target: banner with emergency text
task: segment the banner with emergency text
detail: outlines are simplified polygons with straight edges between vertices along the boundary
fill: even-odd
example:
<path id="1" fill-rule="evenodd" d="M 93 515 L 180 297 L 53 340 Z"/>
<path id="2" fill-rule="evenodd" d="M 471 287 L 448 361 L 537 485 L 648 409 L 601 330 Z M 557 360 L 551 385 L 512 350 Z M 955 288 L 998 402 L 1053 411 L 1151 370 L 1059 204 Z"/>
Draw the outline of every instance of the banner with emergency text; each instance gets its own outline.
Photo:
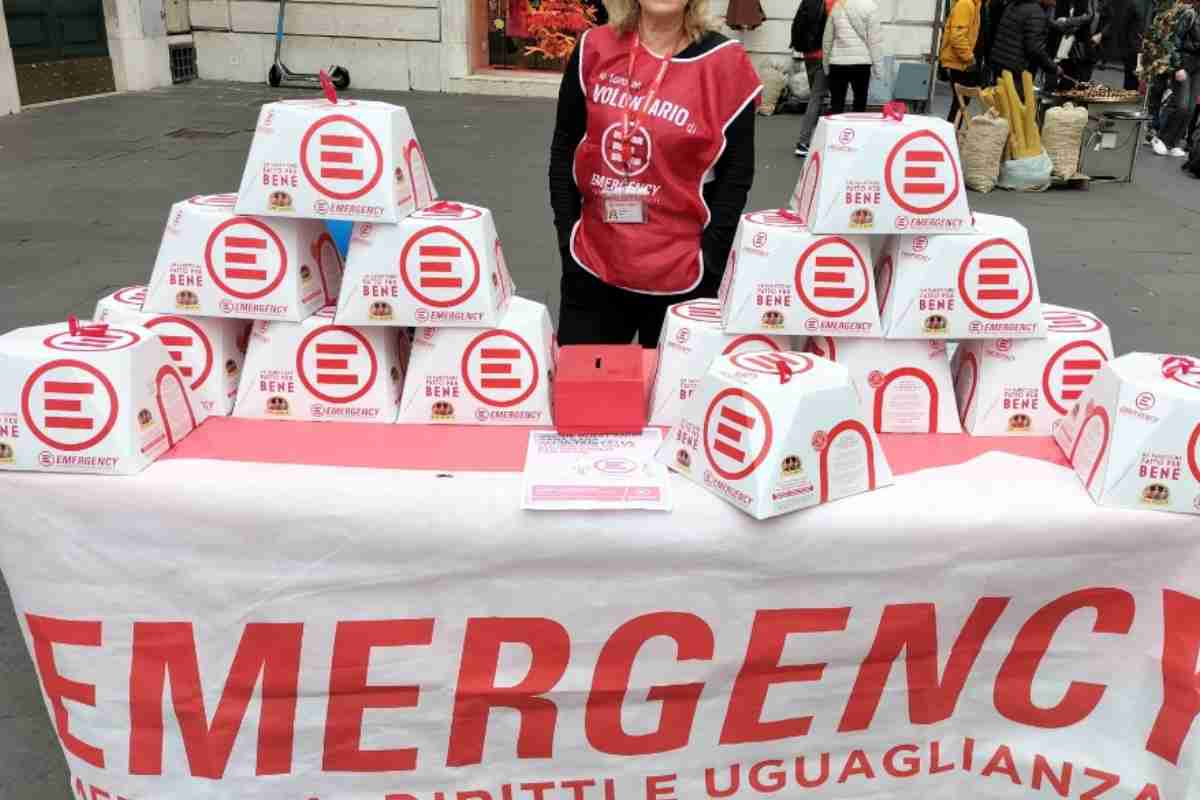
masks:
<path id="1" fill-rule="evenodd" d="M 520 475 L 502 473 L 433 473 L 189 460 L 168 460 L 132 479 L 24 474 L 0 475 L 0 562 L 67 765 L 73 800 L 752 800 L 760 798 L 983 800 L 1192 800 L 1200 790 L 1200 541 L 1193 516 L 1097 508 L 1069 468 L 993 452 L 961 466 L 901 475 L 893 487 L 760 523 L 686 481 L 676 480 L 674 514 L 536 514 L 519 510 Z"/>

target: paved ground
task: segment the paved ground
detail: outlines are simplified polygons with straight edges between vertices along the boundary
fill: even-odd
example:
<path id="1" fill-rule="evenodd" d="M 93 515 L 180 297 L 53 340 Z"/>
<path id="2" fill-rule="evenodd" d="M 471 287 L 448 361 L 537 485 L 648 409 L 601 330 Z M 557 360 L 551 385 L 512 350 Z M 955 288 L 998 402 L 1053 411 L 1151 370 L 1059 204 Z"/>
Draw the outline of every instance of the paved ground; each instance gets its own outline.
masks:
<path id="1" fill-rule="evenodd" d="M 64 319 L 66 313 L 89 314 L 96 298 L 110 287 L 146 280 L 170 203 L 191 194 L 231 191 L 237 187 L 259 104 L 282 93 L 255 86 L 197 83 L 151 93 L 116 96 L 37 110 L 0 120 L 0 230 L 0 329 Z M 1136 183 L 1032 195 L 1002 193 L 970 196 L 974 209 L 1019 217 L 1030 227 L 1043 299 L 1094 310 L 1110 324 L 1118 351 L 1146 350 L 1200 353 L 1200 183 L 1183 176 L 1176 160 L 1157 159 L 1143 148 Z M 414 94 L 386 97 L 409 108 L 442 195 L 492 208 L 520 294 L 556 306 L 557 255 L 548 207 L 545 174 L 553 114 L 552 101 Z M 64 767 L 6 591 L 0 582 L 0 800 L 68 800 Z M 799 169 L 791 150 L 797 117 L 777 117 L 758 121 L 759 168 L 750 207 L 777 207 L 789 197 Z M 184 127 L 220 133 L 208 138 L 172 138 L 168 134 Z"/>

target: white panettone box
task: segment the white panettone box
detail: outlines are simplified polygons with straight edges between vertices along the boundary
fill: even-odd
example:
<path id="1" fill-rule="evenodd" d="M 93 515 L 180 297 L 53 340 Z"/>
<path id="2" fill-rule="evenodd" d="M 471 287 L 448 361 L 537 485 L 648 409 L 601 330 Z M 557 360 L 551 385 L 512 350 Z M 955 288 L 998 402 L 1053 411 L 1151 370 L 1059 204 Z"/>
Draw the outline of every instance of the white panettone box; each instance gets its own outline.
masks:
<path id="1" fill-rule="evenodd" d="M 159 336 L 180 373 L 190 385 L 196 399 L 208 415 L 229 415 L 235 401 L 251 323 L 244 320 L 157 314 L 140 310 L 140 303 L 133 302 L 138 296 L 144 296 L 145 287 L 132 286 L 123 288 L 98 300 L 94 320 L 117 325 L 135 325 L 143 327 Z"/>
<path id="2" fill-rule="evenodd" d="M 685 403 L 690 397 L 714 358 L 718 356 L 766 350 L 785 351 L 792 349 L 791 337 L 760 334 L 728 334 L 721 328 L 721 304 L 715 300 L 699 299 L 670 306 L 659 339 L 657 368 L 652 388 L 649 425 L 668 427 L 677 423 Z"/>
<path id="3" fill-rule="evenodd" d="M 844 366 L 849 370 L 863 408 L 876 433 L 962 433 L 946 343 L 941 341 L 836 339 L 828 337 L 809 337 L 802 351 L 828 359 Z"/>
<path id="4" fill-rule="evenodd" d="M 953 339 L 1044 338 L 1038 285 L 1027 229 L 1012 218 L 977 213 L 975 233 L 957 236 L 908 235 L 888 237 L 875 278 L 879 288 L 883 336 L 892 339 L 946 338 Z"/>
<path id="5" fill-rule="evenodd" d="M 300 323 L 257 321 L 253 327 L 233 416 L 251 418 L 318 421 L 394 422 L 402 393 L 408 336 L 401 330 L 379 328 L 363 329 L 335 324 L 333 306 L 328 306 Z"/>
<path id="6" fill-rule="evenodd" d="M 812 234 L 792 211 L 778 210 L 745 214 L 740 220 L 720 292 L 723 328 L 730 333 L 817 334 L 878 338 L 881 330 L 874 280 L 869 236 L 823 236 Z"/>
<path id="7" fill-rule="evenodd" d="M 109 474 L 136 474 L 189 434 L 207 417 L 157 335 L 143 327 L 71 322 L 19 329 L 0 336 L 0 469 Z"/>
<path id="8" fill-rule="evenodd" d="M 240 216 L 233 211 L 236 195 L 225 194 L 195 197 L 173 204 L 142 307 L 149 312 L 244 319 L 301 320 L 334 300 L 339 293 L 343 264 L 333 239 L 321 221 L 300 219 L 283 220 Z"/>
<path id="9" fill-rule="evenodd" d="M 419 424 L 552 425 L 551 388 L 554 367 L 553 329 L 549 311 L 544 305 L 514 296 L 500 325 L 488 330 L 428 327 L 416 329 L 399 423 Z"/>
<path id="10" fill-rule="evenodd" d="M 1092 498 L 1101 505 L 1200 514 L 1200 359 L 1188 356 L 1171 356 L 1134 353 L 1109 361 L 1087 388 L 1066 417 L 1055 424 L 1054 436 Z"/>
<path id="11" fill-rule="evenodd" d="M 495 327 L 502 319 L 514 289 L 490 211 L 486 208 L 442 201 L 417 211 L 397 225 L 358 224 L 354 227 L 347 258 L 347 269 L 338 305 L 337 319 L 340 324 L 410 326 Z"/>
<path id="12" fill-rule="evenodd" d="M 1035 340 L 998 339 L 961 342 L 954 356 L 955 389 L 964 427 L 969 434 L 980 436 L 1021 435 L 1049 436 L 1056 421 L 1067 415 L 1093 379 L 1114 353 L 1109 329 L 1097 316 L 1084 311 L 1046 304 L 1041 307 L 1047 338 Z"/>
<path id="13" fill-rule="evenodd" d="M 972 225 L 955 131 L 950 123 L 930 116 L 904 115 L 900 120 L 875 113 L 851 113 L 821 118 L 790 204 L 816 233 L 911 234 L 957 234 L 970 232 Z"/>
<path id="14" fill-rule="evenodd" d="M 657 454 L 660 461 L 759 520 L 892 484 L 892 473 L 874 432 L 866 422 L 848 372 L 843 366 L 801 353 L 766 351 L 716 357 Z"/>
<path id="15" fill-rule="evenodd" d="M 238 214 L 395 223 L 413 211 L 435 200 L 438 195 L 406 109 L 389 103 L 341 99 L 334 104 L 323 98 L 270 102 L 261 108 L 239 190 Z"/>

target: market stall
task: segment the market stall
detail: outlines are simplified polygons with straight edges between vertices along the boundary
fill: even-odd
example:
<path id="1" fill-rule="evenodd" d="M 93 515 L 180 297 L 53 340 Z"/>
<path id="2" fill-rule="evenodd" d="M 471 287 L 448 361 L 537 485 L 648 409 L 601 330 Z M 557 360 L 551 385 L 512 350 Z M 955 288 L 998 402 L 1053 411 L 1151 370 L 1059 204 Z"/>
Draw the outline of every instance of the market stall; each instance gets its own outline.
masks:
<path id="1" fill-rule="evenodd" d="M 761 524 L 679 478 L 673 481 L 675 512 L 537 513 L 518 509 L 526 430 L 353 425 L 333 436 L 333 425 L 212 419 L 167 458 L 133 479 L 97 479 L 90 476 L 11 474 L 0 480 L 0 557 L 80 798 L 516 798 L 758 797 L 807 787 L 820 797 L 1008 798 L 1037 784 L 1076 796 L 1110 784 L 1120 797 L 1190 797 L 1200 611 L 1194 578 L 1200 568 L 1194 518 L 1096 507 L 1049 441 L 884 435 L 885 450 L 898 475 L 894 487 Z"/>

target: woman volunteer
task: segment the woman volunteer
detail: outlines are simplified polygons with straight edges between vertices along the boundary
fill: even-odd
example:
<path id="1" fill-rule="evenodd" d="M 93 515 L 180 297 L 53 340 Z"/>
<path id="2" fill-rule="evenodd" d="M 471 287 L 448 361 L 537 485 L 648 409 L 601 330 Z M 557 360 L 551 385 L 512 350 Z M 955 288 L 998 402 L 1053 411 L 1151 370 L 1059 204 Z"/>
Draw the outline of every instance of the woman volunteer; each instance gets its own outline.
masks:
<path id="1" fill-rule="evenodd" d="M 700 296 L 715 297 L 754 174 L 754 106 L 762 87 L 742 46 L 710 29 L 707 0 L 607 0 L 610 24 L 585 31 L 569 60 L 561 87 L 549 169 L 550 195 L 563 263 L 558 341 L 562 344 L 638 342 L 655 347 L 668 305 Z"/>

